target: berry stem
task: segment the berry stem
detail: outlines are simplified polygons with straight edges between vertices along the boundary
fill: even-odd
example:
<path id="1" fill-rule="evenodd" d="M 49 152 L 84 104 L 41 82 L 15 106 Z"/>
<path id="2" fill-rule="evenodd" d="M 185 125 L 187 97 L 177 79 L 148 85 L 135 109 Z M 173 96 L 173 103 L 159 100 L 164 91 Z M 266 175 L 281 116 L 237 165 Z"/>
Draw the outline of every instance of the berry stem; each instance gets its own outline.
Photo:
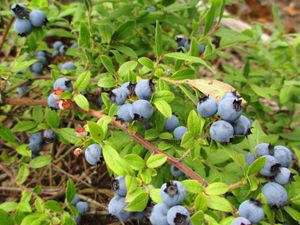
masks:
<path id="1" fill-rule="evenodd" d="M 14 17 L 12 17 L 9 21 L 3 33 L 2 34 L 0 41 L 0 51 L 1 51 L 3 46 L 8 33 L 13 23 L 14 19 Z"/>

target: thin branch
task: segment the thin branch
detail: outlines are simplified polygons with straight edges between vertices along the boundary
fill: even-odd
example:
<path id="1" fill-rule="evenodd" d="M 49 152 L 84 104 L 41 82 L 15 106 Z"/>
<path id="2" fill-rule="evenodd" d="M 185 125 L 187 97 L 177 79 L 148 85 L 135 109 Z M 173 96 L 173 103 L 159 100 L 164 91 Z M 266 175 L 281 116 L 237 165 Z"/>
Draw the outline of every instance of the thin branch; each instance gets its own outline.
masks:
<path id="1" fill-rule="evenodd" d="M 14 19 L 14 17 L 12 17 L 9 21 L 1 37 L 0 42 L 0 51 L 1 51 L 4 44 L 6 38 L 11 26 L 12 26 Z"/>

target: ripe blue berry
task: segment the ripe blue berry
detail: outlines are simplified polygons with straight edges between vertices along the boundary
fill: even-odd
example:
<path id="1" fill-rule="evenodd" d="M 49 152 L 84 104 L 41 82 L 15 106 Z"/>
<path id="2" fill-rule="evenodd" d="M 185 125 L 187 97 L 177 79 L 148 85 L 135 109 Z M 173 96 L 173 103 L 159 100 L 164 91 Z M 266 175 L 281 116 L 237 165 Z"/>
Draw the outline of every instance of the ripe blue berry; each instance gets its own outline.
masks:
<path id="1" fill-rule="evenodd" d="M 31 68 L 34 73 L 37 74 L 42 74 L 44 67 L 43 63 L 39 62 L 37 62 L 33 64 Z"/>
<path id="2" fill-rule="evenodd" d="M 128 90 L 126 88 L 122 87 L 119 87 L 114 89 L 110 92 L 109 96 L 110 100 L 114 103 L 118 105 L 123 105 L 125 102 L 128 96 Z"/>
<path id="3" fill-rule="evenodd" d="M 270 155 L 273 151 L 273 146 L 269 144 L 265 143 L 262 143 L 258 144 L 255 148 L 257 158 L 258 157 L 266 155 Z"/>
<path id="4" fill-rule="evenodd" d="M 141 212 L 132 212 L 130 218 L 131 220 L 135 220 L 139 222 L 143 220 L 145 215 L 145 212 L 143 211 Z"/>
<path id="5" fill-rule="evenodd" d="M 63 53 L 64 55 L 67 49 L 67 46 L 63 45 L 59 48 L 58 52 L 59 50 L 59 53 L 63 55 Z"/>
<path id="6" fill-rule="evenodd" d="M 125 176 L 121 176 L 117 177 L 117 178 L 113 180 L 112 184 L 112 188 L 114 192 L 118 195 L 122 197 L 125 197 L 127 193 L 127 189 L 126 184 Z"/>
<path id="7" fill-rule="evenodd" d="M 291 172 L 288 168 L 282 167 L 280 167 L 278 172 L 277 173 L 274 178 L 274 181 L 279 184 L 284 185 L 290 182 L 293 176 Z"/>
<path id="8" fill-rule="evenodd" d="M 27 15 L 27 11 L 25 5 L 21 3 L 16 3 L 11 6 L 11 10 L 14 16 L 15 17 L 21 19 L 26 17 Z"/>
<path id="9" fill-rule="evenodd" d="M 221 100 L 218 106 L 218 113 L 222 119 L 228 122 L 232 123 L 238 119 L 241 116 L 242 112 L 242 104 L 241 106 L 242 101 L 241 99 L 235 98 L 226 98 L 222 100 Z"/>
<path id="10" fill-rule="evenodd" d="M 76 205 L 80 200 L 79 196 L 76 194 L 75 195 L 71 202 L 72 205 Z"/>
<path id="11" fill-rule="evenodd" d="M 67 62 L 66 62 L 60 65 L 60 69 L 61 71 L 64 70 L 75 70 L 77 68 L 74 64 L 74 63 L 69 61 Z"/>
<path id="12" fill-rule="evenodd" d="M 29 142 L 28 146 L 30 150 L 31 148 L 32 154 L 33 155 L 35 156 L 38 155 L 42 148 L 42 141 L 43 141 L 42 137 L 42 133 L 41 132 L 37 132 L 32 134 L 29 136 Z"/>
<path id="13" fill-rule="evenodd" d="M 215 99 L 211 97 L 205 96 L 201 98 L 199 98 L 199 101 L 197 105 L 197 110 L 200 115 L 204 117 L 211 117 L 217 113 L 218 109 L 218 105 Z"/>
<path id="14" fill-rule="evenodd" d="M 279 164 L 284 167 L 289 167 L 290 163 L 292 162 L 293 156 L 292 152 L 286 147 L 281 145 L 278 145 L 274 147 L 274 152 L 273 156 L 278 160 Z"/>
<path id="15" fill-rule="evenodd" d="M 182 183 L 178 181 L 171 181 L 167 183 L 164 183 L 161 187 L 160 192 L 160 196 L 163 202 L 170 207 L 177 205 L 182 203 L 186 195 L 186 190 Z"/>
<path id="16" fill-rule="evenodd" d="M 251 124 L 252 124 L 250 120 L 246 117 L 242 115 L 232 124 L 234 129 L 234 135 L 247 135 L 251 133 L 250 128 L 251 128 Z"/>
<path id="17" fill-rule="evenodd" d="M 172 165 L 170 169 L 170 171 L 173 176 L 173 177 L 177 178 L 183 175 L 184 175 L 184 173 L 174 165 Z"/>
<path id="18" fill-rule="evenodd" d="M 95 165 L 99 162 L 101 161 L 102 155 L 102 149 L 100 145 L 98 144 L 91 144 L 86 148 L 84 153 L 85 157 L 85 158 L 90 165 Z"/>
<path id="19" fill-rule="evenodd" d="M 120 106 L 120 107 L 117 112 L 117 119 L 121 121 L 128 122 L 129 122 L 133 121 L 134 117 L 133 113 L 133 109 L 132 104 L 128 103 L 125 104 Z"/>
<path id="20" fill-rule="evenodd" d="M 78 47 L 77 43 L 73 43 L 70 47 L 71 48 L 78 48 Z"/>
<path id="21" fill-rule="evenodd" d="M 144 100 L 140 99 L 142 100 L 138 100 L 132 103 L 132 107 L 134 118 L 134 119 L 138 119 L 142 120 L 151 118 L 151 117 L 153 114 L 153 107 L 149 101 Z"/>
<path id="22" fill-rule="evenodd" d="M 125 211 L 125 206 L 126 208 L 127 204 L 124 197 L 116 196 L 113 198 L 112 198 L 108 205 L 108 212 L 112 215 L 118 218 L 120 222 L 121 221 L 125 222 L 128 221 L 130 219 L 131 213 L 127 211 Z"/>
<path id="23" fill-rule="evenodd" d="M 54 93 L 51 93 L 48 98 L 47 100 L 48 106 L 52 109 L 59 109 L 58 102 L 56 98 L 55 97 Z"/>
<path id="24" fill-rule="evenodd" d="M 47 51 L 43 50 L 42 51 L 38 51 L 35 56 L 38 58 L 39 57 L 45 57 L 46 59 L 47 55 Z"/>
<path id="25" fill-rule="evenodd" d="M 211 125 L 210 130 L 210 137 L 214 140 L 221 143 L 228 143 L 233 136 L 234 132 L 233 128 L 231 124 L 223 120 L 218 120 Z"/>
<path id="26" fill-rule="evenodd" d="M 153 91 L 154 93 L 155 88 L 154 83 L 153 84 L 152 80 L 147 80 L 143 79 L 145 80 L 141 80 L 136 84 L 135 88 L 135 92 L 137 96 L 141 99 L 148 100 L 151 98 Z"/>
<path id="27" fill-rule="evenodd" d="M 76 203 L 76 208 L 78 209 L 78 213 L 81 215 L 87 212 L 89 207 L 87 202 L 81 201 L 80 201 Z"/>
<path id="28" fill-rule="evenodd" d="M 259 223 L 264 217 L 264 212 L 259 202 L 250 200 L 245 200 L 239 207 L 239 215 L 247 219 L 252 223 Z"/>
<path id="29" fill-rule="evenodd" d="M 27 82 L 23 85 L 19 87 L 18 87 L 17 91 L 19 95 L 24 95 L 27 91 L 29 88 L 31 84 L 31 82 L 29 81 Z"/>
<path id="30" fill-rule="evenodd" d="M 168 213 L 167 214 L 167 220 L 170 225 L 176 225 L 181 224 L 186 225 L 190 223 L 190 214 L 186 208 L 182 206 L 178 205 L 176 205 L 169 209 Z"/>
<path id="31" fill-rule="evenodd" d="M 184 135 L 188 130 L 185 126 L 180 126 L 176 128 L 175 128 L 173 132 L 174 138 L 177 140 L 181 141 Z"/>
<path id="32" fill-rule="evenodd" d="M 206 48 L 204 44 L 199 44 L 199 53 L 203 54 L 204 53 Z"/>
<path id="33" fill-rule="evenodd" d="M 288 200 L 288 196 L 287 192 L 283 186 L 274 182 L 270 182 L 266 184 L 265 184 L 262 189 L 262 192 L 264 195 L 268 204 L 272 206 L 280 207 L 285 205 L 286 204 Z"/>
<path id="34" fill-rule="evenodd" d="M 73 86 L 70 80 L 66 78 L 60 78 L 58 79 L 54 82 L 53 87 L 54 90 L 59 89 L 64 90 L 73 91 Z"/>
<path id="35" fill-rule="evenodd" d="M 167 130 L 169 132 L 173 132 L 175 128 L 177 128 L 179 125 L 179 121 L 177 116 L 176 115 L 172 115 L 172 117 L 170 118 L 165 118 L 165 127 L 164 125 L 165 130 Z"/>
<path id="36" fill-rule="evenodd" d="M 32 10 L 29 15 L 29 19 L 31 23 L 34 27 L 41 27 L 48 22 L 48 21 L 44 12 L 40 10 Z"/>
<path id="37" fill-rule="evenodd" d="M 280 164 L 279 164 L 277 159 L 272 156 L 268 155 L 264 155 L 266 156 L 262 156 L 266 158 L 266 161 L 264 166 L 260 171 L 260 173 L 261 175 L 269 177 L 272 176 L 277 173 L 280 166 Z"/>
<path id="38" fill-rule="evenodd" d="M 53 143 L 56 139 L 56 134 L 53 130 L 49 129 L 45 130 L 44 129 L 43 136 L 46 143 Z"/>
<path id="39" fill-rule="evenodd" d="M 126 90 L 128 95 L 132 95 L 130 94 L 134 93 L 134 91 L 136 84 L 131 82 L 128 82 L 124 83 L 121 87 L 125 89 Z"/>
<path id="40" fill-rule="evenodd" d="M 248 154 L 246 155 L 245 156 L 245 161 L 248 166 L 250 166 L 255 160 L 256 159 L 254 155 L 252 154 Z"/>
<path id="41" fill-rule="evenodd" d="M 169 206 L 163 203 L 155 204 L 152 210 L 151 214 L 149 218 L 152 225 L 169 225 L 168 221 L 167 220 L 167 214 L 169 210 Z"/>
<path id="42" fill-rule="evenodd" d="M 55 42 L 54 42 L 52 46 L 54 49 L 58 51 L 63 44 L 61 41 L 57 41 Z"/>
<path id="43" fill-rule="evenodd" d="M 243 217 L 237 217 L 239 218 L 235 218 L 231 223 L 231 225 L 251 225 L 251 222 L 247 219 Z"/>
<path id="44" fill-rule="evenodd" d="M 38 62 L 43 64 L 43 66 L 47 66 L 49 64 L 47 60 L 46 56 L 36 56 L 36 57 L 38 60 Z"/>
<path id="45" fill-rule="evenodd" d="M 185 43 L 188 42 L 188 39 L 181 35 L 179 35 L 175 37 L 175 41 L 177 42 L 177 46 L 180 47 L 184 47 Z"/>
<path id="46" fill-rule="evenodd" d="M 14 23 L 14 29 L 17 34 L 23 37 L 24 36 L 28 35 L 32 30 L 32 26 L 29 20 L 25 19 L 21 19 L 17 18 Z"/>

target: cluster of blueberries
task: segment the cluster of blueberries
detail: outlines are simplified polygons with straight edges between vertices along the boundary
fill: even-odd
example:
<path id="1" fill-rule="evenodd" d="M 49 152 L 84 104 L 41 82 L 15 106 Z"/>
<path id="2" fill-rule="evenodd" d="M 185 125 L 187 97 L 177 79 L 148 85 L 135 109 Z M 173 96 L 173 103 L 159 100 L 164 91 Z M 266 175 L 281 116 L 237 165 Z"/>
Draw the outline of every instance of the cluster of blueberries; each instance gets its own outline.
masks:
<path id="1" fill-rule="evenodd" d="M 59 55 L 64 55 L 66 52 L 68 48 L 68 46 L 63 43 L 64 42 L 59 41 L 55 41 L 52 46 L 54 50 L 53 54 L 52 52 L 52 57 L 55 57 Z M 71 48 L 76 48 L 79 46 L 75 43 L 74 43 L 69 47 Z M 76 69 L 75 65 L 73 64 L 74 69 Z M 70 61 L 69 63 L 71 63 Z"/>
<path id="2" fill-rule="evenodd" d="M 190 40 L 181 35 L 177 35 L 175 38 L 175 39 L 177 43 L 177 47 L 176 51 L 179 52 L 186 52 L 190 50 Z M 205 45 L 203 44 L 199 44 L 199 53 L 202 54 L 205 52 Z"/>
<path id="3" fill-rule="evenodd" d="M 21 36 L 26 36 L 31 33 L 32 29 L 35 28 L 39 28 L 46 24 L 48 21 L 44 12 L 40 10 L 36 9 L 32 10 L 29 13 L 24 4 L 20 3 L 16 3 L 11 6 L 11 10 L 13 15 L 16 19 L 14 23 L 14 29 L 17 34 Z"/>
<path id="4" fill-rule="evenodd" d="M 40 151 L 42 150 L 42 146 L 43 142 L 48 143 L 53 143 L 56 139 L 56 134 L 53 130 L 49 129 L 46 129 L 46 130 L 34 133 L 29 136 L 29 142 L 28 147 L 32 152 L 32 156 L 33 158 L 39 155 Z"/>
<path id="5" fill-rule="evenodd" d="M 142 221 L 144 217 L 145 213 L 143 211 L 141 212 L 130 212 L 125 210 L 125 209 L 128 204 L 127 202 L 126 204 L 125 198 L 127 193 L 127 189 L 126 185 L 125 176 L 120 176 L 118 177 L 112 181 L 112 188 L 116 195 L 115 197 L 111 199 L 108 205 L 108 210 L 110 214 L 114 216 L 120 221 L 126 222 L 127 221 L 131 219 L 131 220 Z"/>
<path id="6" fill-rule="evenodd" d="M 268 205 L 272 207 L 279 208 L 287 204 L 288 200 L 288 196 L 287 192 L 283 186 L 291 181 L 293 175 L 288 168 L 292 162 L 293 156 L 292 152 L 286 147 L 281 145 L 273 146 L 269 144 L 265 143 L 260 143 L 255 148 L 255 154 L 249 154 L 245 156 L 245 160 L 248 165 L 250 165 L 255 161 L 256 157 L 266 157 L 266 162 L 264 166 L 260 171 L 260 174 L 266 177 L 273 179 L 274 180 L 263 185 L 262 192 Z M 260 222 L 264 217 L 264 212 L 261 206 L 260 202 L 253 199 L 244 201 L 239 208 L 239 214 L 241 217 L 237 218 L 232 221 L 232 225 L 239 225 L 243 224 L 248 225 Z"/>
<path id="7" fill-rule="evenodd" d="M 152 225 L 178 225 L 176 224 L 192 225 L 190 218 L 190 214 L 188 210 L 180 204 L 184 201 L 186 194 L 186 189 L 180 181 L 170 181 L 166 183 L 161 186 L 160 192 L 160 196 L 163 203 L 155 204 L 153 208 L 149 219 Z"/>
<path id="8" fill-rule="evenodd" d="M 81 201 L 78 195 L 76 194 L 72 201 L 71 200 L 71 204 L 75 206 L 77 208 L 78 212 L 78 216 L 74 218 L 73 218 L 76 223 L 76 224 L 80 224 L 81 216 L 88 211 L 89 207 L 88 203 L 84 201 Z"/>
<path id="9" fill-rule="evenodd" d="M 213 98 L 208 96 L 205 96 L 199 99 L 199 102 L 197 106 L 198 113 L 203 117 L 208 118 L 214 116 L 217 112 L 221 119 L 222 120 L 218 120 L 213 123 L 210 128 L 210 135 L 212 139 L 218 142 L 223 143 L 228 143 L 236 135 L 244 135 L 246 136 L 251 133 L 250 129 L 253 121 L 242 115 L 242 101 L 241 97 L 237 95 L 235 91 L 233 91 L 224 95 L 219 103 Z"/>

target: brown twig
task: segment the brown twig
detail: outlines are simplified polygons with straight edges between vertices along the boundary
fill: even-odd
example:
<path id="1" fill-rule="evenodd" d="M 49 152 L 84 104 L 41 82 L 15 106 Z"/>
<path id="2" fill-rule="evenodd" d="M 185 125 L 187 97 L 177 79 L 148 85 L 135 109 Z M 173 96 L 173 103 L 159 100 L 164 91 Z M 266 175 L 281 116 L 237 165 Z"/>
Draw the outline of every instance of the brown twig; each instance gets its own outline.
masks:
<path id="1" fill-rule="evenodd" d="M 6 38 L 11 26 L 12 26 L 13 20 L 14 22 L 14 17 L 12 17 L 9 21 L 3 33 L 2 34 L 0 41 L 0 51 L 1 51 L 4 44 Z"/>

